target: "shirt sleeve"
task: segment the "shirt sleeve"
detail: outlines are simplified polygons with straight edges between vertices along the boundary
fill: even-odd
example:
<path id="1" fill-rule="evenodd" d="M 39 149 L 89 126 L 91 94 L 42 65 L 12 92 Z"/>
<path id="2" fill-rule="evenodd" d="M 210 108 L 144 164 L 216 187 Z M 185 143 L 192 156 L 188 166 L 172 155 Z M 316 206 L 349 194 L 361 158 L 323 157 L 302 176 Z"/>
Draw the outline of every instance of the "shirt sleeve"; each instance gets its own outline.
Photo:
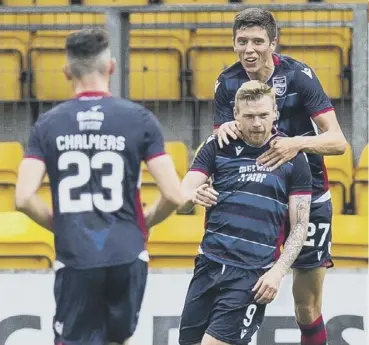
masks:
<path id="1" fill-rule="evenodd" d="M 45 152 L 42 144 L 41 137 L 41 132 L 40 123 L 41 122 L 37 121 L 31 129 L 27 147 L 26 148 L 24 157 L 27 158 L 33 158 L 45 161 L 46 157 L 45 156 Z"/>
<path id="2" fill-rule="evenodd" d="M 324 91 L 322 86 L 319 80 L 313 70 L 308 66 L 302 63 L 300 68 L 296 69 L 296 74 L 295 78 L 297 92 L 301 96 L 301 100 L 303 104 L 304 108 L 311 118 L 313 118 L 334 109 L 329 98 Z"/>
<path id="3" fill-rule="evenodd" d="M 215 110 L 214 119 L 214 129 L 219 128 L 223 123 L 234 120 L 234 115 L 233 111 L 234 105 L 234 99 L 230 96 L 223 78 L 220 76 L 217 80 L 215 84 L 214 109 Z"/>
<path id="4" fill-rule="evenodd" d="M 164 139 L 160 124 L 158 120 L 153 113 L 147 110 L 143 111 L 143 127 L 145 132 L 144 135 L 144 151 L 143 160 L 147 161 L 158 156 L 165 154 Z"/>
<path id="5" fill-rule="evenodd" d="M 208 177 L 214 173 L 215 167 L 215 160 L 217 149 L 217 143 L 215 136 L 210 136 L 205 143 L 201 148 L 197 154 L 191 166 L 190 171 L 198 171 L 204 173 Z"/>
<path id="6" fill-rule="evenodd" d="M 312 177 L 307 157 L 305 153 L 301 152 L 292 160 L 293 166 L 291 175 L 289 195 L 310 194 L 312 193 Z"/>

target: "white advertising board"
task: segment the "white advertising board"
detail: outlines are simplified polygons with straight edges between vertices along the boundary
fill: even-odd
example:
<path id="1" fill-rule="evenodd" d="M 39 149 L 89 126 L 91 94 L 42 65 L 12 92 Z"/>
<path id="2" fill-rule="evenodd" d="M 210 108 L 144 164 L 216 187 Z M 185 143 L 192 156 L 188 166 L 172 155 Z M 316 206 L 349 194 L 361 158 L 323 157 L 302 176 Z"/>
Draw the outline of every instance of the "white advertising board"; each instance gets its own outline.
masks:
<path id="1" fill-rule="evenodd" d="M 53 285 L 54 277 L 53 273 L 0 273 L 0 345 L 16 345 L 25 344 L 49 345 L 53 343 L 52 321 L 55 308 L 53 293 Z M 330 343 L 336 345 L 361 345 L 368 344 L 367 332 L 368 326 L 367 275 L 365 271 L 347 271 L 331 270 L 325 281 L 323 314 L 326 322 Z M 178 322 L 191 274 L 172 272 L 168 273 L 150 273 L 144 301 L 137 330 L 130 345 L 178 345 Z M 292 282 L 290 274 L 283 280 L 278 298 L 267 307 L 266 316 L 263 326 L 255 336 L 250 345 L 290 345 L 299 344 L 299 331 L 294 321 L 292 292 L 291 291 Z"/>

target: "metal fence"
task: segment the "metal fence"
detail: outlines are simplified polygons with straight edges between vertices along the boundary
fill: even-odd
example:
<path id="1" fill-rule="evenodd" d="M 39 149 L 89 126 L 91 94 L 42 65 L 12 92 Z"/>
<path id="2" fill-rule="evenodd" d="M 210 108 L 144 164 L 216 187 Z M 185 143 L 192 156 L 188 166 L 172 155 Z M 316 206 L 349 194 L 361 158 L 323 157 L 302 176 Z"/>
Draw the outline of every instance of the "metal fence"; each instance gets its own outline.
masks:
<path id="1" fill-rule="evenodd" d="M 106 26 L 110 34 L 113 52 L 117 60 L 117 69 L 112 79 L 111 87 L 113 95 L 128 97 L 149 107 L 159 118 L 163 126 L 166 140 L 183 140 L 190 148 L 194 148 L 211 133 L 213 120 L 213 96 L 215 80 L 221 71 L 238 60 L 232 48 L 232 22 L 236 12 L 251 6 L 236 4 L 232 5 L 172 6 L 150 6 L 109 8 L 76 6 L 65 8 L 48 7 L 16 8 L 0 8 L 0 74 L 2 81 L 0 88 L 1 140 L 18 140 L 25 143 L 30 126 L 40 112 L 71 96 L 71 88 L 63 78 L 61 70 L 64 61 L 63 48 L 66 34 L 71 30 L 89 26 Z M 279 29 L 279 52 L 294 57 L 307 63 L 314 69 L 335 106 L 339 121 L 352 145 L 356 161 L 368 140 L 368 16 L 367 5 L 306 4 L 302 5 L 275 5 L 263 6 L 275 14 Z"/>

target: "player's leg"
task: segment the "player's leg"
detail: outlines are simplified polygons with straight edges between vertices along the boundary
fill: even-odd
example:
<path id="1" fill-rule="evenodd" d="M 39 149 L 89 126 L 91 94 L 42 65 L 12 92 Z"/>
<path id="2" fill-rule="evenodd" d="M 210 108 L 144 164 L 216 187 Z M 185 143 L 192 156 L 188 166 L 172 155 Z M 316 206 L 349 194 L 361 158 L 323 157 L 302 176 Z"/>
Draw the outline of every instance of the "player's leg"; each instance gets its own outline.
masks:
<path id="1" fill-rule="evenodd" d="M 145 290 L 148 270 L 148 263 L 138 258 L 133 263 L 125 264 L 108 268 L 107 278 L 106 299 L 108 304 L 107 321 L 107 335 L 109 344 L 126 345 L 134 333 L 138 322 L 138 316 L 140 311 Z"/>
<path id="2" fill-rule="evenodd" d="M 252 290 L 257 281 L 264 272 L 263 270 L 255 271 L 246 270 L 234 267 L 226 266 L 222 273 L 222 277 L 218 281 L 219 287 L 209 323 L 209 326 L 203 339 L 201 345 L 219 345 L 223 344 L 238 345 L 246 345 L 250 343 L 252 337 L 257 331 L 261 325 L 264 318 L 266 305 L 262 305 L 255 302 Z"/>
<path id="3" fill-rule="evenodd" d="M 331 240 L 332 236 L 331 229 L 332 209 L 331 200 L 321 203 L 312 203 L 309 226 L 308 238 L 298 258 L 294 264 L 293 281 L 293 293 L 295 304 L 295 313 L 297 321 L 301 331 L 301 341 L 303 345 L 322 345 L 327 344 L 327 334 L 322 315 L 322 305 L 323 285 L 326 272 L 326 269 L 333 266 L 330 253 Z"/>
<path id="4" fill-rule="evenodd" d="M 55 344 L 72 345 L 83 345 L 87 344 L 96 345 L 101 345 L 106 344 L 105 321 L 105 303 L 104 299 L 105 273 L 104 269 L 93 269 L 79 270 L 69 267 L 65 267 L 55 271 L 55 280 L 54 291 L 56 303 L 56 313 L 54 317 L 54 324 Z"/>
<path id="5" fill-rule="evenodd" d="M 211 313 L 215 295 L 212 289 L 215 283 L 216 272 L 221 269 L 221 265 L 210 261 L 203 255 L 198 255 L 195 260 L 195 264 L 194 275 L 190 283 L 185 301 L 183 310 L 180 321 L 179 332 L 179 345 L 200 345 L 203 337 L 208 326 L 209 318 Z"/>

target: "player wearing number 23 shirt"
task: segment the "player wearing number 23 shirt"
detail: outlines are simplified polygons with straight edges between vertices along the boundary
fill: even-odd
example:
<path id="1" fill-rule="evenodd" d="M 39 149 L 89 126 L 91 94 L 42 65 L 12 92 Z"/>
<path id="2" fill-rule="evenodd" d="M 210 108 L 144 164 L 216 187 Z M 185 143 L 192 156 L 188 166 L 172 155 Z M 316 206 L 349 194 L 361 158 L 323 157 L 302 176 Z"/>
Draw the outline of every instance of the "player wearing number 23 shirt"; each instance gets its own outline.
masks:
<path id="1" fill-rule="evenodd" d="M 109 50 L 107 33 L 100 29 L 87 29 L 71 34 L 67 39 L 67 65 L 65 73 L 73 82 L 76 97 L 61 104 L 40 116 L 32 129 L 25 158 L 21 164 L 16 199 L 17 208 L 41 225 L 52 230 L 55 236 L 56 261 L 55 296 L 57 306 L 54 321 L 55 345 L 105 345 L 112 342 L 121 344 L 131 337 L 136 326 L 146 283 L 148 255 L 145 244 L 147 236 L 139 195 L 140 173 L 141 162 L 145 160 L 149 170 L 157 182 L 162 194 L 176 205 L 183 204 L 180 184 L 169 156 L 165 155 L 163 136 L 155 116 L 143 107 L 130 101 L 112 97 L 108 91 L 109 77 L 114 69 L 114 61 Z M 46 172 L 49 176 L 52 199 L 52 214 L 35 194 Z"/>

